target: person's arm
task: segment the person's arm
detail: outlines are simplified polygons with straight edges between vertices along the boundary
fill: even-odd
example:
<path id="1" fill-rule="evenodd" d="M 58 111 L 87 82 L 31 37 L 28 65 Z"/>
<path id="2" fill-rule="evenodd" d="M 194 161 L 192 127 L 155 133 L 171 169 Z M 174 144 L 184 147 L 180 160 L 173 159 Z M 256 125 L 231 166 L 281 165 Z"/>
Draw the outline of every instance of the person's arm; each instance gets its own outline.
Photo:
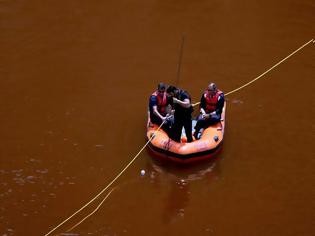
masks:
<path id="1" fill-rule="evenodd" d="M 150 109 L 148 109 L 148 118 L 147 127 L 150 127 L 151 122 L 150 117 Z"/>
<path id="2" fill-rule="evenodd" d="M 150 99 L 149 103 L 149 107 L 151 108 L 151 112 L 153 112 L 153 114 L 160 118 L 163 122 L 165 118 L 166 117 L 164 117 L 158 112 L 157 107 L 157 100 L 156 96 L 151 96 Z M 150 109 L 148 110 L 150 111 Z"/>
<path id="3" fill-rule="evenodd" d="M 221 115 L 223 109 L 225 98 L 224 100 L 224 96 L 222 93 L 218 98 L 217 109 L 216 107 L 215 114 L 217 115 Z"/>
<path id="4" fill-rule="evenodd" d="M 169 96 L 167 98 L 167 111 L 168 115 L 174 115 L 174 111 L 175 111 L 174 109 L 173 98 Z"/>
<path id="5" fill-rule="evenodd" d="M 189 108 L 191 106 L 191 102 L 189 96 L 186 92 L 182 92 L 180 96 L 182 97 L 180 98 L 184 100 L 182 101 L 174 97 L 173 98 L 173 102 L 176 103 L 185 108 Z"/>
<path id="6" fill-rule="evenodd" d="M 204 115 L 206 114 L 205 109 L 206 107 L 204 95 L 202 94 L 200 101 L 200 112 L 203 116 Z"/>
<path id="7" fill-rule="evenodd" d="M 157 116 L 163 121 L 167 118 L 163 116 L 158 112 L 156 104 L 154 107 L 153 105 L 153 111 L 156 116 Z"/>
<path id="8" fill-rule="evenodd" d="M 149 97 L 148 115 L 148 118 L 147 127 L 150 127 L 152 123 L 151 122 L 151 110 L 153 113 L 153 108 L 152 110 L 153 105 L 156 105 L 156 97 L 152 95 Z"/>
<path id="9" fill-rule="evenodd" d="M 176 103 L 185 108 L 189 108 L 191 105 L 191 103 L 189 99 L 187 98 L 183 100 L 185 101 L 182 101 L 174 97 L 173 96 L 173 101 L 175 105 Z"/>

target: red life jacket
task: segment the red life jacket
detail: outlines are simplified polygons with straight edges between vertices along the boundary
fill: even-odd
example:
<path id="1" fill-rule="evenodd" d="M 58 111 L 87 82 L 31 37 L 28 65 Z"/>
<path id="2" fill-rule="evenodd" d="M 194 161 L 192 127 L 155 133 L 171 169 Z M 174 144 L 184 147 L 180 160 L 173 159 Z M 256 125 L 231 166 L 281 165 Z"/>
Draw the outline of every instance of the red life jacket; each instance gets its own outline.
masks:
<path id="1" fill-rule="evenodd" d="M 217 104 L 219 96 L 223 93 L 223 92 L 219 90 L 218 89 L 215 95 L 211 96 L 208 90 L 207 89 L 204 93 L 204 97 L 206 102 L 206 110 L 205 108 L 206 113 L 210 113 L 214 111 L 215 111 Z"/>
<path id="2" fill-rule="evenodd" d="M 163 97 L 161 97 L 159 93 L 157 92 L 159 91 L 155 91 L 152 95 L 157 97 L 157 109 L 159 113 L 163 115 L 165 113 L 165 109 L 167 104 L 167 96 L 166 92 L 163 93 Z"/>

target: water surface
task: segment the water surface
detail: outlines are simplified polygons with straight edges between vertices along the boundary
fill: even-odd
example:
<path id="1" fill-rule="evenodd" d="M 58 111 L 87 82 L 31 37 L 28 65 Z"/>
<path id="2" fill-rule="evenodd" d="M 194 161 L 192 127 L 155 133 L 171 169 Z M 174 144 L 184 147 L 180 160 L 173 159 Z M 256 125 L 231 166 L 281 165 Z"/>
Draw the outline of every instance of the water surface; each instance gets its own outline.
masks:
<path id="1" fill-rule="evenodd" d="M 210 82 L 216 82 L 219 88 L 225 92 L 231 91 L 254 78 L 315 36 L 315 2 L 309 0 L 251 1 L 209 0 L 187 1 L 144 0 L 94 1 L 4 1 L 0 3 L 0 45 L 1 50 L 0 63 L 0 122 L 1 126 L 0 171 L 0 235 L 43 235 L 78 209 L 109 183 L 144 145 L 147 102 L 158 82 L 175 83 L 181 35 L 186 34 L 179 85 L 191 93 L 194 103 L 198 101 L 202 92 Z M 251 86 L 227 97 L 227 123 L 223 150 L 215 160 L 190 167 L 178 167 L 155 161 L 144 151 L 139 158 L 116 183 L 116 189 L 97 213 L 72 231 L 73 235 L 262 235 L 315 235 L 314 218 L 314 93 L 315 55 L 314 44 L 311 44 Z M 55 232 L 63 234 L 96 206 L 99 201 Z M 140 169 L 146 170 L 146 176 L 140 177 Z"/>

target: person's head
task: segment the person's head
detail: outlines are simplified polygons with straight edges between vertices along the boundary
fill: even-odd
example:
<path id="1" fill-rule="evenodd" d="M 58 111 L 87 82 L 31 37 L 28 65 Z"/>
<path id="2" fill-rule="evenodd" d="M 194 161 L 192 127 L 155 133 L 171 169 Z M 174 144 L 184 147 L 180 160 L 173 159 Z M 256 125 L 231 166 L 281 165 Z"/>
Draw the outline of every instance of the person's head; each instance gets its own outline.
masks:
<path id="1" fill-rule="evenodd" d="M 217 88 L 215 83 L 211 83 L 208 85 L 208 89 L 207 89 L 211 95 L 213 95 L 217 92 Z"/>
<path id="2" fill-rule="evenodd" d="M 177 89 L 175 86 L 170 85 L 167 89 L 166 91 L 169 96 L 174 97 L 176 95 Z"/>
<path id="3" fill-rule="evenodd" d="M 158 89 L 157 87 L 159 93 L 164 93 L 166 88 L 166 85 L 163 83 L 159 83 L 158 85 Z"/>

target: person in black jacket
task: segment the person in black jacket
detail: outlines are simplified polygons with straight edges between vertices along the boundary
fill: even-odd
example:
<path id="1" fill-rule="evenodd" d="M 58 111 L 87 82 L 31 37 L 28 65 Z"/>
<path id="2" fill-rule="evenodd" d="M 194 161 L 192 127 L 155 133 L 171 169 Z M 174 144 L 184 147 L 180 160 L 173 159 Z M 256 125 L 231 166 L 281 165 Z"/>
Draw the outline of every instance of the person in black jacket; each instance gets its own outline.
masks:
<path id="1" fill-rule="evenodd" d="M 172 137 L 174 141 L 179 142 L 181 141 L 181 136 L 182 128 L 184 127 L 187 139 L 187 142 L 191 142 L 193 141 L 192 136 L 192 125 L 191 116 L 193 109 L 191 103 L 191 98 L 189 94 L 185 91 L 180 89 L 173 86 L 169 86 L 166 91 L 169 96 L 173 98 L 173 106 L 175 111 L 174 116 L 174 123 L 172 129 Z"/>

